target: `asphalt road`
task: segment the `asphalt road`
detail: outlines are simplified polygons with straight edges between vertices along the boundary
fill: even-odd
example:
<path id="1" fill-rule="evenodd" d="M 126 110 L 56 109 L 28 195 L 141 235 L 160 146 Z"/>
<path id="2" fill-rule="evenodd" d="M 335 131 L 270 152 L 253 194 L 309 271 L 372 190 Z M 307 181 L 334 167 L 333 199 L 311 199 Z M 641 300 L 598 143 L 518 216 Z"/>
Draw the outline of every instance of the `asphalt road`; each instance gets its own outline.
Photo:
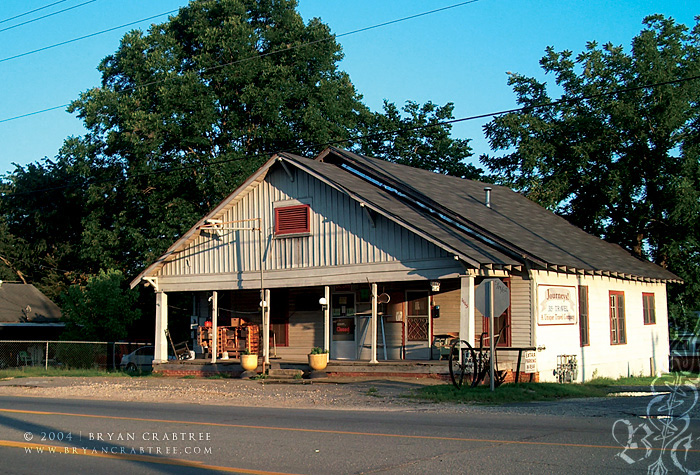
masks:
<path id="1" fill-rule="evenodd" d="M 283 409 L 158 403 L 154 404 L 16 397 L 0 397 L 0 472 L 10 474 L 73 473 L 239 473 L 293 473 L 316 474 L 381 473 L 397 474 L 450 473 L 644 473 L 660 461 L 672 473 L 700 469 L 700 421 L 675 419 L 671 427 L 662 419 L 561 416 L 502 412 L 468 413 L 412 410 L 370 411 Z M 644 448 L 647 441 L 653 449 L 622 451 L 629 443 Z"/>

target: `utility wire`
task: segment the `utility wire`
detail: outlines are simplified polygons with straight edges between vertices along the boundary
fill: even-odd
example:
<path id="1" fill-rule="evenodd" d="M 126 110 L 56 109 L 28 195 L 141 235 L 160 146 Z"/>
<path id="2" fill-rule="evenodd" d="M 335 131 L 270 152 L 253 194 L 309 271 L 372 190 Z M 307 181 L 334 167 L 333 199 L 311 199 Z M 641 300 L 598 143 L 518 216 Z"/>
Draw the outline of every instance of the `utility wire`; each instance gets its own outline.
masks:
<path id="1" fill-rule="evenodd" d="M 387 137 L 402 132 L 438 127 L 468 121 L 500 116 L 512 113 L 526 113 L 535 109 L 542 109 L 568 103 L 578 102 L 667 85 L 677 84 L 700 79 L 700 75 L 690 77 L 639 86 L 627 87 L 608 92 L 573 98 L 568 98 L 536 105 L 531 105 L 510 109 L 443 121 L 418 126 L 401 128 L 390 131 L 366 135 L 360 135 L 323 143 L 316 143 L 308 144 L 306 148 L 318 148 L 341 144 L 348 142 L 356 142 L 363 139 Z M 136 174 L 131 174 L 123 178 L 112 178 L 93 181 L 92 185 L 115 183 L 125 180 L 143 178 L 158 175 L 186 171 L 192 169 L 198 169 L 240 161 L 241 157 L 188 165 L 183 165 L 176 167 L 169 167 Z M 19 193 L 1 192 L 3 197 L 20 196 L 44 192 L 61 190 L 72 187 L 74 183 L 67 183 L 62 185 Z M 246 155 L 246 159 L 257 159 L 268 158 L 274 153 L 295 152 L 292 150 L 277 150 L 268 152 L 261 152 L 254 155 Z"/>
<path id="2" fill-rule="evenodd" d="M 389 21 L 371 26 L 362 28 L 341 34 L 336 35 L 337 38 L 371 30 L 393 24 L 402 22 L 436 13 L 464 6 L 468 4 L 475 3 L 480 0 L 470 0 L 436 9 Z"/>
<path id="3" fill-rule="evenodd" d="M 88 1 L 53 13 L 47 14 L 47 15 L 30 20 L 2 29 L 0 29 L 0 33 L 31 23 L 53 16 L 57 15 L 64 12 L 79 8 L 88 4 L 96 2 L 98 0 L 90 0 Z"/>
<path id="4" fill-rule="evenodd" d="M 163 16 L 171 14 L 179 10 L 171 10 L 171 11 L 163 13 L 139 20 L 104 30 L 94 33 L 55 44 L 6 58 L 0 59 L 0 63 L 50 49 L 89 38 L 127 27 Z M 61 105 L 47 110 L 52 110 L 56 108 L 62 107 Z"/>
<path id="5" fill-rule="evenodd" d="M 480 0 L 469 0 L 463 2 L 405 17 L 339 34 L 325 39 L 318 40 L 303 44 L 289 47 L 284 49 L 275 50 L 226 63 L 202 69 L 199 74 L 211 72 L 224 67 L 234 65 L 253 60 L 257 60 L 269 56 L 291 51 L 321 43 L 330 41 L 336 38 L 348 36 L 389 25 L 456 8 L 479 1 Z M 67 107 L 71 104 L 69 103 L 0 120 L 0 124 L 3 123 Z M 119 91 L 122 93 L 127 92 L 182 78 L 179 76 L 153 81 Z M 7 58 L 0 59 L 0 62 L 6 61 L 71 42 L 86 38 L 86 37 L 50 46 L 34 51 Z M 178 10 L 174 10 L 160 15 L 159 16 L 172 13 Z M 101 33 L 97 33 L 89 36 L 94 36 Z M 146 21 L 147 19 L 139 21 Z"/>
<path id="6" fill-rule="evenodd" d="M 35 9 L 3 20 L 0 20 L 0 24 L 8 22 L 36 12 L 54 6 L 58 4 L 63 3 L 68 0 L 61 0 Z"/>

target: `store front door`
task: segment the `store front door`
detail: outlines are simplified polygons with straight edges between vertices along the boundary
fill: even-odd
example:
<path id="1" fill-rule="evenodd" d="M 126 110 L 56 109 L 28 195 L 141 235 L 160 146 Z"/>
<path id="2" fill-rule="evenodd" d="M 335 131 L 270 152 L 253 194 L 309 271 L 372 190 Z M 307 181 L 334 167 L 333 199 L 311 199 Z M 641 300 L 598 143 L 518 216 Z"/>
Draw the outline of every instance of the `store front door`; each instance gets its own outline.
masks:
<path id="1" fill-rule="evenodd" d="M 330 359 L 351 360 L 357 360 L 355 293 L 333 293 L 331 300 L 331 315 L 332 335 L 330 353 Z"/>
<path id="2" fill-rule="evenodd" d="M 430 324 L 429 291 L 407 291 L 406 295 L 407 315 L 406 313 L 405 359 L 422 360 L 426 360 L 430 359 Z"/>

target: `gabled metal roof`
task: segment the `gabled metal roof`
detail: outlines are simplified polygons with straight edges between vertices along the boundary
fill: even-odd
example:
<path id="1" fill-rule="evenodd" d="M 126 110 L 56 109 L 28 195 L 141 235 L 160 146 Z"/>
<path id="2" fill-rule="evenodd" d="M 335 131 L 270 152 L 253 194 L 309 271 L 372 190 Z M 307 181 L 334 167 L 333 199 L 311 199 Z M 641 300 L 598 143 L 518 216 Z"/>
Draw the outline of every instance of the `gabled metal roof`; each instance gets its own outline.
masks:
<path id="1" fill-rule="evenodd" d="M 290 154 L 283 153 L 278 156 L 283 159 L 354 199 L 362 205 L 390 220 L 415 233 L 473 267 L 478 268 L 487 263 L 505 266 L 521 265 L 521 263 L 496 245 L 491 245 L 474 238 L 473 234 L 449 224 L 444 218 L 401 197 L 389 190 L 334 164 L 308 159 Z"/>
<path id="2" fill-rule="evenodd" d="M 360 155 L 330 147 L 313 160 L 288 153 L 276 154 L 228 197 L 169 248 L 167 252 L 132 281 L 132 287 L 152 276 L 180 250 L 199 235 L 202 226 L 210 219 L 217 219 L 252 188 L 264 179 L 271 167 L 280 164 L 289 174 L 289 167 L 297 168 L 355 200 L 368 210 L 394 222 L 450 253 L 470 267 L 508 269 L 526 266 L 560 272 L 606 275 L 635 280 L 681 282 L 680 278 L 657 265 L 637 258 L 619 246 L 608 243 L 577 228 L 567 221 L 508 188 L 439 174 Z M 484 189 L 487 185 L 491 190 L 491 207 L 484 204 Z"/>
<path id="3" fill-rule="evenodd" d="M 410 197 L 410 201 L 421 202 L 478 233 L 497 245 L 502 246 L 517 256 L 521 263 L 528 261 L 535 265 L 559 271 L 613 275 L 624 278 L 681 282 L 680 278 L 658 265 L 636 257 L 618 245 L 609 243 L 580 229 L 559 216 L 506 187 L 443 175 L 360 155 L 330 147 L 316 159 L 362 174 L 396 189 L 399 193 Z M 490 207 L 485 205 L 485 187 L 491 187 Z"/>

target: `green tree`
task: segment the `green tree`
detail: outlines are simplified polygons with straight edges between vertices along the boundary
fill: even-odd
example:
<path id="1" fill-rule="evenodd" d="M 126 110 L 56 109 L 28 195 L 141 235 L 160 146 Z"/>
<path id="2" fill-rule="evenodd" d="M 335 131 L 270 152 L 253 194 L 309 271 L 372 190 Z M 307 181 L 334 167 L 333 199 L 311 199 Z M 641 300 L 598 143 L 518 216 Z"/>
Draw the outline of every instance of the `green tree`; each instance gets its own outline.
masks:
<path id="1" fill-rule="evenodd" d="M 83 222 L 82 244 L 86 258 L 129 267 L 129 272 L 153 259 L 277 150 L 317 151 L 321 144 L 346 139 L 364 106 L 346 74 L 336 67 L 343 54 L 328 27 L 316 18 L 305 25 L 293 0 L 199 0 L 192 2 L 166 23 L 152 26 L 147 34 L 135 30 L 125 35 L 117 51 L 101 62 L 102 86 L 83 93 L 70 107 L 84 122 L 89 133 L 63 150 L 62 160 L 99 164 L 104 174 L 122 178 L 119 182 L 98 180 L 86 190 L 89 213 Z"/>
<path id="2" fill-rule="evenodd" d="M 79 246 L 81 235 L 81 224 L 83 217 L 83 185 L 70 162 L 45 160 L 24 167 L 16 166 L 15 171 L 5 178 L 1 186 L 0 212 L 3 216 L 0 228 L 0 254 L 8 260 L 16 277 L 22 274 L 55 302 L 60 293 L 65 290 L 65 284 L 73 278 L 71 270 L 81 268 Z"/>
<path id="3" fill-rule="evenodd" d="M 497 180 L 523 192 L 533 200 L 556 211 L 583 229 L 623 246 L 639 256 L 646 257 L 682 276 L 690 285 L 674 291 L 675 316 L 680 316 L 680 309 L 700 309 L 697 268 L 700 263 L 699 233 L 700 187 L 698 128 L 700 117 L 700 23 L 692 29 L 656 14 L 644 20 L 644 29 L 633 39 L 630 53 L 620 46 L 590 42 L 582 53 L 574 57 L 571 51 L 557 52 L 550 46 L 540 63 L 544 71 L 553 75 L 561 97 L 555 100 L 549 96 L 546 83 L 517 74 L 510 74 L 509 81 L 523 110 L 497 117 L 484 128 L 493 150 L 506 152 L 502 155 L 483 155 L 480 160 L 495 174 Z"/>
<path id="4" fill-rule="evenodd" d="M 84 284 L 72 284 L 61 297 L 61 307 L 66 325 L 66 329 L 62 337 L 67 340 L 104 341 L 115 341 L 127 337 L 128 326 L 140 317 L 140 310 L 134 308 L 138 296 L 137 292 L 124 288 L 124 274 L 118 270 L 101 271 L 97 274 L 89 276 Z"/>
<path id="5" fill-rule="evenodd" d="M 473 154 L 468 139 L 453 139 L 451 133 L 454 106 L 451 102 L 441 107 L 430 102 L 423 105 L 408 100 L 401 110 L 394 104 L 384 101 L 383 112 L 366 112 L 361 123 L 361 134 L 356 149 L 359 153 L 380 158 L 397 163 L 464 178 L 477 179 L 481 176 L 481 170 L 466 162 Z"/>
<path id="6" fill-rule="evenodd" d="M 28 244 L 34 278 L 54 287 L 52 295 L 104 268 L 120 269 L 132 277 L 163 253 L 168 247 L 275 152 L 286 151 L 311 155 L 330 145 L 361 148 L 362 152 L 405 163 L 459 176 L 469 176 L 473 171 L 460 162 L 471 154 L 467 141 L 450 139 L 450 125 L 437 126 L 440 120 L 452 118 L 452 106 L 407 104 L 401 112 L 388 103 L 382 113 L 372 113 L 362 102 L 347 74 L 337 68 L 343 52 L 326 24 L 315 18 L 305 23 L 296 10 L 295 0 L 194 0 L 163 24 L 153 25 L 147 32 L 131 31 L 124 36 L 117 50 L 100 62 L 101 85 L 84 92 L 69 108 L 83 121 L 87 131 L 83 136 L 67 138 L 56 158 L 18 168 L 6 178 L 0 205 L 7 218 L 8 234 Z M 352 138 L 362 133 L 399 132 L 356 145 Z"/>

